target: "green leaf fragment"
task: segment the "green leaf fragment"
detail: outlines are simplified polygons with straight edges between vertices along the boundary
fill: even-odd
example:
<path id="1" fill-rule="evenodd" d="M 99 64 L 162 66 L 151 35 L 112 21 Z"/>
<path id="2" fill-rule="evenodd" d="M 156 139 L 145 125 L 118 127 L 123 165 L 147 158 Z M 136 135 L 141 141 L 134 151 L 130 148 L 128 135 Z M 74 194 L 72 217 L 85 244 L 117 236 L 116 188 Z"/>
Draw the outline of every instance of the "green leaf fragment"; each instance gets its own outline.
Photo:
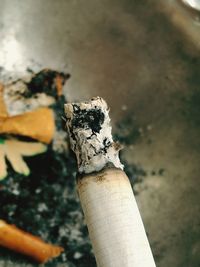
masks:
<path id="1" fill-rule="evenodd" d="M 4 144 L 5 143 L 5 139 L 4 139 L 0 137 L 0 144 Z"/>

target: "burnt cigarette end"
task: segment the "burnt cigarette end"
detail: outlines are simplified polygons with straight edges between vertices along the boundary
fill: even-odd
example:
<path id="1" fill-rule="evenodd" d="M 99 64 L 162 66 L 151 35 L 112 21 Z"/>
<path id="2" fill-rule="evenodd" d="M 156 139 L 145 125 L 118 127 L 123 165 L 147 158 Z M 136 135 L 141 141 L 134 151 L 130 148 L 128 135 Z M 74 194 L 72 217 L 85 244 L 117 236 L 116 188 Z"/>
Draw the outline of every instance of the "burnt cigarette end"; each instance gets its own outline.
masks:
<path id="1" fill-rule="evenodd" d="M 116 167 L 123 169 L 123 166 L 120 162 L 118 152 L 119 154 L 119 147 L 114 143 L 111 132 L 112 129 L 110 125 L 109 110 L 107 105 L 105 101 L 100 97 L 96 97 L 87 102 L 67 104 L 65 106 L 66 121 L 68 132 L 69 132 L 71 148 L 75 153 L 77 158 L 78 166 L 79 173 L 89 173 L 101 170 L 107 165 L 111 163 Z"/>
<path id="2" fill-rule="evenodd" d="M 91 129 L 94 134 L 97 133 L 99 133 L 102 127 L 102 125 L 104 121 L 105 116 L 103 112 L 99 108 L 87 110 L 88 109 L 80 109 L 80 108 L 77 104 L 73 104 L 72 103 L 74 116 L 72 122 L 72 127 L 75 128 Z"/>

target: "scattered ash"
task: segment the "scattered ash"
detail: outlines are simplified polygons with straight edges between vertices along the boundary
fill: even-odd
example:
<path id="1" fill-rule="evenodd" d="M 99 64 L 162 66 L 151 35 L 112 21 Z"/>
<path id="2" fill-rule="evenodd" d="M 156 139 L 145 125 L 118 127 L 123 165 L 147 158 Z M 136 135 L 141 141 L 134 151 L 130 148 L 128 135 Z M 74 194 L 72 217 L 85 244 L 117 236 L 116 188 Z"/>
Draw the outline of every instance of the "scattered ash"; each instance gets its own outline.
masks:
<path id="1" fill-rule="evenodd" d="M 157 170 L 152 170 L 151 173 L 152 176 L 156 175 L 161 176 L 163 176 L 165 172 L 165 169 L 163 168 L 161 168 Z"/>
<path id="2" fill-rule="evenodd" d="M 64 105 L 67 101 L 63 95 L 56 96 L 55 77 L 61 76 L 63 84 L 69 75 L 48 70 L 44 70 L 36 74 L 31 73 L 32 77 L 29 81 L 25 80 L 19 80 L 12 83 L 12 90 L 7 95 L 9 101 L 15 103 L 10 107 L 17 107 L 16 102 L 19 108 L 23 112 L 40 105 L 41 94 L 54 99 L 50 104 L 55 116 L 56 131 L 53 142 L 48 148 L 48 152 L 32 157 L 27 157 L 26 161 L 31 171 L 30 175 L 26 177 L 13 171 L 8 161 L 8 177 L 0 183 L 0 200 L 1 204 L 0 211 L 0 218 L 43 239 L 48 242 L 62 246 L 66 250 L 59 257 L 44 265 L 48 267 L 63 266 L 73 267 L 75 266 L 86 267 L 95 266 L 95 262 L 81 208 L 77 195 L 75 185 L 77 165 L 73 155 L 68 152 L 67 134 L 64 131 L 62 118 L 64 111 Z M 3 261 L 15 266 L 34 266 L 39 266 L 22 255 L 0 248 L 0 263 Z M 43 103 L 49 107 L 49 102 Z M 18 139 L 27 140 L 18 136 Z M 34 103 L 33 106 L 27 104 Z"/>
<path id="3" fill-rule="evenodd" d="M 0 77 L 3 76 L 4 69 L 1 65 L 0 68 Z"/>
<path id="4" fill-rule="evenodd" d="M 185 104 L 184 107 L 183 113 L 187 119 L 191 126 L 197 127 L 200 128 L 200 89 L 198 88 L 199 89 L 195 89 L 189 93 L 186 97 L 183 98 Z"/>
<path id="5" fill-rule="evenodd" d="M 200 128 L 200 76 L 200 57 L 198 56 L 192 56 L 186 52 L 182 45 L 179 42 L 177 48 L 179 52 L 179 53 L 184 61 L 187 63 L 188 67 L 188 72 L 186 76 L 185 75 L 186 82 L 189 86 L 190 90 L 188 90 L 187 94 L 181 93 L 183 94 L 177 95 L 178 99 L 184 100 L 181 106 L 185 109 L 181 111 L 183 113 L 190 124 L 191 128 L 193 125 L 196 129 Z"/>
<path id="6" fill-rule="evenodd" d="M 120 121 L 116 126 L 115 132 L 114 135 L 114 139 L 118 141 L 123 145 L 126 147 L 126 146 L 133 145 L 137 142 L 140 137 L 142 137 L 145 131 L 140 127 L 139 126 L 134 116 L 132 114 L 131 116 L 127 116 L 124 120 Z M 124 166 L 124 170 L 129 178 L 130 181 L 135 195 L 139 194 L 138 193 L 134 186 L 135 184 L 142 183 L 147 174 L 143 167 L 139 165 L 133 164 L 128 163 L 123 154 L 123 150 L 122 149 L 121 156 L 121 160 Z M 147 132 L 151 126 L 147 126 Z"/>
<path id="7" fill-rule="evenodd" d="M 63 86 L 70 75 L 62 72 L 57 72 L 49 69 L 45 69 L 35 74 L 31 70 L 29 74 L 23 79 L 19 79 L 5 85 L 4 92 L 4 98 L 8 111 L 10 115 L 16 115 L 21 114 L 25 112 L 34 110 L 40 107 L 50 107 L 54 111 L 55 117 L 56 131 L 54 136 L 53 145 L 54 150 L 60 153 L 68 151 L 67 136 L 66 132 L 63 131 L 64 127 L 64 121 L 62 120 L 64 103 L 65 105 L 66 100 L 64 95 L 57 96 L 58 88 L 57 90 L 58 85 L 55 78 L 60 77 Z"/>
<path id="8" fill-rule="evenodd" d="M 142 183 L 147 174 L 145 170 L 141 166 L 133 164 L 129 164 L 126 160 L 122 160 L 122 162 L 124 165 L 124 170 L 127 175 L 128 176 L 133 189 L 135 195 L 138 195 L 139 193 L 134 186 L 139 183 Z"/>
<path id="9" fill-rule="evenodd" d="M 69 149 L 67 137 L 67 133 L 65 129 L 65 121 L 61 118 L 63 118 L 64 110 L 64 104 L 67 102 L 64 96 L 62 94 L 52 106 L 53 110 L 54 110 L 55 118 L 56 130 L 54 136 L 52 147 L 56 154 L 57 153 L 68 153 Z"/>
<path id="10" fill-rule="evenodd" d="M 27 158 L 27 162 L 31 170 L 30 177 L 25 177 L 14 172 L 9 167 L 9 177 L 1 183 L 0 192 L 0 198 L 1 204 L 0 217 L 8 222 L 16 225 L 21 228 L 38 236 L 49 242 L 63 246 L 65 251 L 61 256 L 44 265 L 47 266 L 56 266 L 62 263 L 67 263 L 82 267 L 95 266 L 95 261 L 92 252 L 87 230 L 75 188 L 76 162 L 73 155 L 57 154 L 50 147 L 47 153 L 31 158 Z M 18 264 L 30 261 L 23 256 L 1 249 L 1 255 L 0 259 L 10 259 Z"/>
<path id="11" fill-rule="evenodd" d="M 32 78 L 27 84 L 28 89 L 29 93 L 27 96 L 28 97 L 32 96 L 32 94 L 41 93 L 43 92 L 47 94 L 47 95 L 51 95 L 55 97 L 57 97 L 57 88 L 56 81 L 55 81 L 58 76 L 62 79 L 62 85 L 64 85 L 66 80 L 70 78 L 70 74 L 62 72 L 58 72 L 53 70 L 48 69 L 44 69 L 36 74 Z"/>
<path id="12" fill-rule="evenodd" d="M 44 77 L 41 72 L 28 82 L 23 82 L 26 89 L 20 96 L 27 100 L 35 95 L 44 93 L 51 97 L 55 97 L 56 101 L 52 102 L 51 107 L 54 110 L 56 123 L 56 134 L 52 144 L 49 147 L 46 153 L 33 157 L 27 157 L 26 161 L 31 171 L 30 175 L 27 177 L 14 172 L 7 161 L 9 174 L 5 180 L 0 183 L 0 218 L 25 230 L 44 239 L 45 241 L 62 246 L 66 250 L 59 257 L 44 265 L 50 267 L 62 266 L 69 267 L 92 267 L 96 266 L 83 215 L 78 197 L 76 192 L 75 181 L 77 167 L 75 157 L 68 150 L 66 135 L 64 132 L 64 121 L 62 121 L 63 112 L 63 107 L 66 100 L 64 96 L 56 97 L 54 84 L 55 73 L 51 72 L 51 77 L 49 72 L 43 71 Z M 138 127 L 134 118 L 130 117 L 118 124 L 115 139 L 126 145 L 134 144 L 141 135 L 141 131 Z M 0 248 L 0 263 L 4 261 L 15 264 L 13 266 L 39 266 L 22 255 Z M 134 185 L 142 182 L 146 174 L 142 167 L 128 164 L 124 159 L 125 171 L 129 177 L 135 193 Z M 96 118 L 93 113 L 87 115 L 93 120 L 78 122 L 88 124 L 93 122 Z M 63 76 L 63 80 L 69 77 Z M 94 132 L 100 129 L 94 128 Z"/>
<path id="13" fill-rule="evenodd" d="M 16 115 L 38 108 L 38 107 L 53 106 L 56 101 L 65 96 L 62 96 L 62 87 L 65 83 L 67 79 L 71 76 L 62 72 L 59 72 L 48 69 L 44 69 L 36 74 L 30 73 L 22 79 L 15 80 L 5 85 L 4 92 L 4 98 L 8 111 L 9 115 Z"/>
<path id="14" fill-rule="evenodd" d="M 114 139 L 119 141 L 122 144 L 127 145 L 134 144 L 138 139 L 141 135 L 141 130 L 138 126 L 136 120 L 133 116 L 128 116 L 127 118 L 119 122 L 116 126 L 116 132 L 114 135 Z"/>
<path id="15" fill-rule="evenodd" d="M 196 151 L 200 151 L 200 139 L 198 138 L 200 134 L 200 88 L 193 88 L 193 89 L 189 91 L 186 95 L 179 97 L 179 98 L 181 105 L 179 111 L 185 123 L 185 127 L 184 131 L 187 132 L 186 138 L 188 139 L 184 141 L 184 145 L 188 146 Z M 193 136 L 193 138 L 190 137 Z"/>
<path id="16" fill-rule="evenodd" d="M 8 76 L 8 74 L 4 67 L 2 66 L 0 66 L 0 81 L 9 81 L 11 78 L 9 74 Z"/>
<path id="17" fill-rule="evenodd" d="M 52 147 L 54 151 L 57 151 L 59 153 L 63 153 L 63 152 L 67 153 L 69 150 L 69 145 L 66 139 L 67 139 L 66 131 L 62 130 L 58 130 L 56 131 L 55 131 Z"/>
<path id="18" fill-rule="evenodd" d="M 153 125 L 151 124 L 142 127 L 138 124 L 136 119 L 134 115 L 131 114 L 117 124 L 115 128 L 115 130 L 114 139 L 118 141 L 123 145 L 124 145 L 124 149 L 125 151 L 126 147 L 131 147 L 138 142 L 140 138 L 145 138 L 147 145 L 151 143 L 152 142 L 149 136 L 149 132 L 153 129 Z M 139 195 L 138 187 L 137 185 L 141 183 L 146 179 L 148 175 L 151 175 L 164 176 L 165 172 L 165 169 L 161 167 L 155 170 L 148 170 L 148 173 L 141 165 L 132 163 L 131 165 L 126 159 L 122 149 L 120 158 L 124 166 L 124 170 L 129 178 L 135 195 Z"/>

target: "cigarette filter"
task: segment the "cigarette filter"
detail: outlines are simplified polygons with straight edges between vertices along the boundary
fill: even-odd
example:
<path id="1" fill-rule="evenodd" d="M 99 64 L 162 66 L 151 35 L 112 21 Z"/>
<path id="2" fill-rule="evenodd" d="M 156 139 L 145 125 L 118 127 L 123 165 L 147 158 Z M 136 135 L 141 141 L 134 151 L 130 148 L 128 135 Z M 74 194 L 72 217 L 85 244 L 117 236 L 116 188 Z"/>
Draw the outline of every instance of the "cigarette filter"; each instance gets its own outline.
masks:
<path id="1" fill-rule="evenodd" d="M 58 246 L 51 245 L 46 243 L 39 238 L 21 230 L 16 227 L 17 226 L 7 224 L 4 220 L 0 220 L 0 246 L 2 246 L 9 249 L 14 251 L 25 255 L 30 257 L 39 263 L 44 263 L 51 259 L 52 258 L 59 256 L 63 250 L 63 248 Z"/>

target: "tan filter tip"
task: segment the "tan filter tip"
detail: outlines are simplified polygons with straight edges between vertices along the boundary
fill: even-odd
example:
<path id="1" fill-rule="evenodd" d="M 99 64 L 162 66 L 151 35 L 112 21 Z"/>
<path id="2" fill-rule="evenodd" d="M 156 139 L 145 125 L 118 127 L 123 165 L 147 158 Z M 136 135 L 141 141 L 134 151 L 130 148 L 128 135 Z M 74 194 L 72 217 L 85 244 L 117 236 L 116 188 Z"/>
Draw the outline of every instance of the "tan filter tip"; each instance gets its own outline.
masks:
<path id="1" fill-rule="evenodd" d="M 43 240 L 38 237 L 34 236 L 31 234 L 17 228 L 16 226 L 7 224 L 7 223 L 1 220 L 0 221 L 0 245 L 4 247 L 27 256 L 30 257 L 39 263 L 44 263 L 48 261 L 52 258 L 59 256 L 64 250 L 62 247 L 52 245 L 52 244 L 45 243 Z"/>

